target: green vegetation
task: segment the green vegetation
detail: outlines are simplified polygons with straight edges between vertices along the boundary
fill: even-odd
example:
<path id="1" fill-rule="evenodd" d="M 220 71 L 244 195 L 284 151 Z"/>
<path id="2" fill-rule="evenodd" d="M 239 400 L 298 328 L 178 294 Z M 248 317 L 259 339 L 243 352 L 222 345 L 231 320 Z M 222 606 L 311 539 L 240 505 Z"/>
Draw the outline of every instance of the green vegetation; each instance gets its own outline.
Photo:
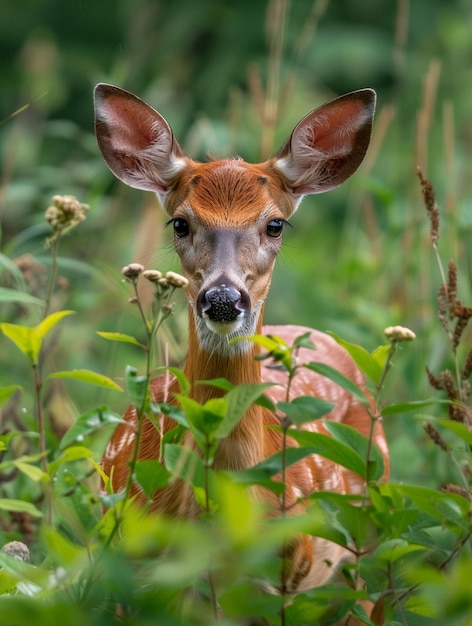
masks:
<path id="1" fill-rule="evenodd" d="M 3 59 L 1 120 L 0 379 L 0 545 L 20 540 L 31 548 L 31 564 L 0 553 L 0 620 L 7 625 L 86 624 L 237 625 L 250 616 L 278 625 L 333 624 L 353 612 L 366 624 L 465 626 L 472 623 L 471 499 L 469 378 L 472 367 L 470 258 L 471 208 L 469 199 L 471 10 L 466 1 L 419 0 L 390 3 L 316 0 L 225 3 L 221 0 L 76 3 L 22 0 L 2 8 L 0 47 Z M 201 520 L 178 522 L 137 510 L 126 493 L 98 495 L 99 462 L 108 439 L 131 398 L 142 414 L 150 409 L 147 381 L 157 365 L 170 364 L 176 374 L 185 354 L 185 303 L 179 291 L 161 290 L 151 278 L 122 276 L 119 268 L 131 261 L 153 268 L 179 271 L 155 198 L 113 182 L 100 157 L 93 134 L 91 90 L 102 79 L 138 93 L 162 112 L 191 156 L 239 154 L 252 161 L 270 156 L 302 115 L 337 94 L 367 86 L 377 89 L 379 100 L 373 139 L 366 161 L 351 182 L 325 197 L 307 198 L 295 216 L 275 273 L 265 320 L 312 325 L 342 338 L 378 397 L 391 448 L 392 478 L 380 485 L 380 460 L 369 443 L 335 427 L 321 451 L 366 477 L 368 497 L 358 501 L 326 492 L 313 495 L 307 516 L 268 521 L 259 506 L 249 499 L 243 484 L 270 483 L 286 462 L 282 457 L 238 476 L 213 471 L 211 451 L 250 400 L 257 400 L 264 390 L 229 390 L 231 400 L 204 409 L 187 401 L 183 376 L 179 437 L 187 427 L 201 444 L 202 455 L 188 460 L 197 470 L 185 474 L 202 507 Z M 349 547 L 354 558 L 337 583 L 300 595 L 284 607 L 285 598 L 265 591 L 281 579 L 280 546 L 295 532 L 310 532 Z M 146 496 L 182 472 L 181 449 L 170 440 L 164 453 L 165 464 L 132 462 Z M 413 329 L 417 337 L 410 345 L 392 329 L 386 342 L 383 329 L 400 325 Z M 284 413 L 299 427 L 306 405 L 283 405 Z M 375 604 L 370 622 L 358 602 L 364 598 Z M 366 591 L 354 589 L 358 580 L 366 581 Z M 10 543 L 10 555 L 23 549 Z"/>

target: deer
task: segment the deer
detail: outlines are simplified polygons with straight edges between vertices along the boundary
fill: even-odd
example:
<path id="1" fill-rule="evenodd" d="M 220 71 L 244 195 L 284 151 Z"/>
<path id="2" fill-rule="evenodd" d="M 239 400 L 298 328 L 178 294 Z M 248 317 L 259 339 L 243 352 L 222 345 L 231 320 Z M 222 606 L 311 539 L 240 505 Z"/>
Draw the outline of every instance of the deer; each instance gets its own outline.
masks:
<path id="1" fill-rule="evenodd" d="M 283 230 L 305 196 L 335 189 L 355 172 L 365 157 L 371 134 L 377 94 L 371 89 L 362 89 L 337 98 L 313 110 L 300 121 L 275 156 L 254 165 L 236 157 L 197 162 L 185 154 L 164 117 L 142 99 L 118 87 L 101 83 L 94 90 L 96 136 L 101 153 L 112 174 L 128 186 L 155 193 L 168 217 L 183 276 L 187 279 L 186 296 L 188 303 L 188 349 L 184 372 L 191 386 L 190 397 L 201 403 L 221 395 L 221 389 L 196 382 L 225 377 L 232 385 L 267 382 L 274 383 L 265 393 L 273 403 L 284 399 L 288 374 L 260 359 L 261 346 L 247 338 L 261 334 L 277 336 L 291 346 L 295 338 L 307 332 L 315 348 L 316 360 L 331 365 L 361 388 L 371 401 L 371 415 L 378 415 L 363 376 L 347 351 L 328 334 L 295 324 L 263 326 L 264 309 L 276 258 L 282 244 Z M 282 448 L 281 432 L 267 427 L 280 424 L 280 417 L 264 406 L 252 404 L 230 434 L 221 441 L 214 457 L 214 469 L 233 470 L 250 468 Z M 305 510 L 304 502 L 313 492 L 323 490 L 353 495 L 364 493 L 365 480 L 327 459 L 313 454 L 286 469 L 286 504 L 294 515 Z M 291 542 L 283 585 L 285 592 L 296 593 L 327 583 L 345 556 L 345 549 L 322 538 L 300 534 Z M 333 402 L 335 406 L 323 419 L 306 423 L 303 428 L 316 432 L 325 432 L 325 420 L 334 420 L 349 425 L 368 438 L 372 422 L 368 409 L 343 387 L 313 371 L 299 367 L 290 387 L 291 396 L 313 396 Z M 101 464 L 115 491 L 123 490 L 127 482 L 138 417 L 132 405 L 112 435 Z M 189 487 L 177 479 L 155 493 L 150 508 L 170 516 L 196 517 L 200 510 Z M 138 459 L 158 459 L 162 436 L 176 424 L 166 415 L 159 431 L 150 420 L 145 420 L 139 446 Z M 173 395 L 179 388 L 177 380 L 160 375 L 151 382 L 153 399 L 178 404 Z M 371 434 L 384 459 L 385 479 L 390 471 L 388 447 L 381 419 L 376 420 Z M 277 497 L 263 489 L 254 494 L 280 515 Z M 313 350 L 303 347 L 296 353 L 299 365 L 314 360 Z M 132 493 L 138 503 L 146 503 L 138 484 L 133 484 Z M 198 450 L 189 435 L 181 444 Z"/>

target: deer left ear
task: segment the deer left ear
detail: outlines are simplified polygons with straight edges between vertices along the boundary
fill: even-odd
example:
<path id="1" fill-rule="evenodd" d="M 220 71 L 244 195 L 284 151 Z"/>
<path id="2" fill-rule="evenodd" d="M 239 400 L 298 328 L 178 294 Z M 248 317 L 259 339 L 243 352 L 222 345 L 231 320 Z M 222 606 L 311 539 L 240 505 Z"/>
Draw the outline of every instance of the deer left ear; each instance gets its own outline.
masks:
<path id="1" fill-rule="evenodd" d="M 370 89 L 364 89 L 340 97 L 312 111 L 296 126 L 288 140 L 272 160 L 273 165 L 283 177 L 295 196 L 320 193 L 333 189 L 340 185 L 355 172 L 364 158 L 370 139 L 376 100 L 376 93 Z"/>

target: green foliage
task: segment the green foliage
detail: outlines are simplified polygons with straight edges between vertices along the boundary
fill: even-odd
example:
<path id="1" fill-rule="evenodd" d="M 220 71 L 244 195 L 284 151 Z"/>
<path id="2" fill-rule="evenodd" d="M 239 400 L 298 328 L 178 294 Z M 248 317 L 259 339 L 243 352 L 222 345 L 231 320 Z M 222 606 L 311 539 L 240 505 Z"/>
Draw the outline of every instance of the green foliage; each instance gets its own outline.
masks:
<path id="1" fill-rule="evenodd" d="M 355 614 L 361 623 L 418 626 L 464 626 L 472 624 L 470 533 L 470 418 L 454 420 L 466 411 L 470 331 L 453 346 L 459 306 L 453 301 L 436 316 L 437 280 L 451 287 L 450 277 L 435 268 L 414 178 L 417 163 L 436 183 L 442 206 L 439 256 L 455 259 L 464 297 L 470 301 L 470 232 L 472 227 L 468 167 L 470 112 L 470 8 L 461 0 L 406 3 L 308 2 L 129 1 L 82 4 L 50 1 L 6 3 L 0 27 L 3 64 L 0 140 L 2 159 L 0 284 L 0 395 L 2 427 L 0 437 L 0 544 L 22 539 L 30 545 L 32 565 L 0 552 L 0 611 L 2 624 L 197 625 L 233 626 L 258 618 L 275 625 L 333 624 Z M 211 467 L 216 448 L 252 402 L 270 407 L 262 387 L 233 388 L 225 381 L 206 381 L 222 389 L 222 399 L 201 405 L 190 399 L 188 382 L 177 366 L 185 353 L 183 304 L 176 293 L 175 313 L 161 328 L 155 306 L 137 333 L 135 315 L 124 312 L 124 289 L 117 268 L 128 258 L 169 263 L 168 235 L 137 210 L 144 197 L 111 185 L 92 136 L 91 87 L 101 78 L 132 89 L 161 110 L 191 156 L 239 154 L 252 161 L 268 157 L 284 141 L 299 118 L 332 95 L 371 85 L 379 95 L 373 147 L 363 168 L 345 187 L 322 199 L 308 199 L 294 217 L 267 307 L 268 322 L 295 322 L 329 329 L 362 370 L 380 407 L 392 452 L 392 480 L 381 484 L 382 459 L 375 447 L 348 426 L 328 424 L 329 436 L 305 431 L 305 422 L 322 419 L 332 406 L 310 396 L 277 403 L 281 431 L 299 444 L 244 471 L 220 472 Z M 366 493 L 356 497 L 317 491 L 311 498 L 305 515 L 272 520 L 247 491 L 264 487 L 284 499 L 283 471 L 313 451 L 339 463 L 365 478 Z M 163 438 L 162 457 L 151 462 L 132 459 L 133 475 L 148 502 L 142 511 L 134 505 L 129 492 L 115 494 L 99 465 L 107 441 L 129 400 L 137 406 L 138 430 L 145 413 L 158 428 L 160 414 L 171 416 L 178 425 Z M 266 590 L 280 584 L 281 548 L 286 538 L 305 531 L 347 547 L 352 557 L 335 583 L 301 594 L 289 601 Z M 197 521 L 171 520 L 149 510 L 156 489 L 183 479 L 203 511 Z M 59 191 L 84 197 L 91 208 L 85 221 L 54 238 L 42 217 L 51 196 Z M 154 402 L 148 390 L 155 362 L 173 364 L 163 369 L 180 382 L 180 407 Z M 418 338 L 411 348 L 379 341 L 384 326 L 401 322 L 415 329 Z M 252 338 L 291 372 L 293 349 L 275 337 Z M 335 381 L 367 405 L 365 392 L 315 360 L 311 368 Z M 180 445 L 188 429 L 199 443 L 200 455 Z M 370 620 L 359 602 L 365 598 L 375 605 Z M 225 616 L 215 617 L 211 598 L 216 599 Z M 432 399 L 429 381 L 436 381 L 439 393 Z M 171 354 L 155 343 L 156 331 Z"/>

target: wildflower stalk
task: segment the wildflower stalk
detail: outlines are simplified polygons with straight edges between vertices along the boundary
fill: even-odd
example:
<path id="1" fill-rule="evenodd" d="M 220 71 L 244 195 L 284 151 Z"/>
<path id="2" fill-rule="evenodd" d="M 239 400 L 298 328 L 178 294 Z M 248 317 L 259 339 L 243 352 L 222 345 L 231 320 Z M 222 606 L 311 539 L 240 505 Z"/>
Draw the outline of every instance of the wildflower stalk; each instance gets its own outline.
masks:
<path id="1" fill-rule="evenodd" d="M 158 270 L 144 270 L 143 266 L 135 262 L 122 268 L 122 274 L 133 286 L 134 296 L 128 301 L 137 305 L 140 316 L 143 322 L 146 335 L 146 359 L 144 379 L 146 388 L 142 395 L 140 404 L 136 409 L 136 419 L 137 423 L 134 444 L 125 489 L 125 497 L 128 501 L 132 491 L 135 468 L 138 458 L 143 426 L 149 404 L 150 386 L 153 358 L 154 339 L 160 327 L 173 311 L 173 304 L 170 302 L 176 288 L 187 286 L 187 280 L 182 276 L 173 272 L 167 272 L 165 277 Z M 154 285 L 153 318 L 148 321 L 143 307 L 138 288 L 138 282 L 141 275 Z"/>
<path id="2" fill-rule="evenodd" d="M 50 312 L 52 299 L 56 283 L 58 268 L 58 256 L 59 242 L 63 233 L 73 228 L 85 219 L 85 213 L 89 209 L 88 205 L 80 203 L 74 196 L 65 196 L 55 195 L 51 206 L 47 208 L 44 217 L 54 233 L 47 239 L 46 244 L 51 250 L 51 267 L 48 277 L 45 298 L 45 303 L 42 320 L 46 319 Z M 48 465 L 45 422 L 43 409 L 42 392 L 43 385 L 42 368 L 42 354 L 40 353 L 33 364 L 34 396 L 34 413 L 38 424 L 39 444 L 43 470 L 48 476 Z M 46 490 L 47 512 L 47 523 L 52 524 L 52 492 L 49 486 Z"/>

